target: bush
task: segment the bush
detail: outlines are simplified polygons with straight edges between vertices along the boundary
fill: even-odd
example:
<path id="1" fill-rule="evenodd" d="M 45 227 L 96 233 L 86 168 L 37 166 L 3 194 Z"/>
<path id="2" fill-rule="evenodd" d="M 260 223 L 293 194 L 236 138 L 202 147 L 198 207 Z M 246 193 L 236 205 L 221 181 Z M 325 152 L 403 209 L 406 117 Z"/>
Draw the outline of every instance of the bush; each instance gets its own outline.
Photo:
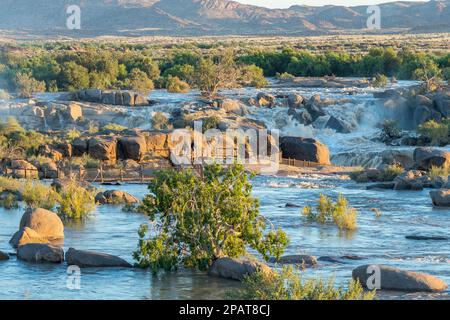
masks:
<path id="1" fill-rule="evenodd" d="M 152 128 L 158 130 L 164 130 L 169 128 L 169 121 L 167 117 L 161 112 L 155 112 L 153 116 L 151 121 L 152 125 Z"/>
<path id="2" fill-rule="evenodd" d="M 434 120 L 430 120 L 420 125 L 418 130 L 420 134 L 421 134 L 430 140 L 432 145 L 447 145 L 449 142 L 449 131 L 450 133 L 449 121 L 437 122 Z"/>
<path id="3" fill-rule="evenodd" d="M 81 132 L 75 129 L 71 129 L 66 132 L 66 137 L 68 141 L 72 141 L 77 138 L 81 136 Z"/>
<path id="4" fill-rule="evenodd" d="M 127 87 L 130 91 L 131 90 L 146 94 L 153 90 L 154 89 L 154 85 L 152 80 L 148 78 L 148 75 L 144 72 L 138 69 L 134 69 L 130 72 L 128 80 L 127 81 Z"/>
<path id="5" fill-rule="evenodd" d="M 256 87 L 257 88 L 261 88 L 267 86 L 269 83 L 265 77 L 264 74 L 263 70 L 255 65 L 249 65 L 251 66 L 246 66 L 242 67 L 242 78 L 243 76 L 242 84 L 248 86 Z"/>
<path id="6" fill-rule="evenodd" d="M 358 281 L 353 280 L 349 282 L 347 289 L 340 287 L 335 289 L 334 279 L 330 279 L 326 282 L 314 279 L 303 281 L 301 277 L 296 273 L 292 267 L 287 267 L 278 272 L 269 273 L 260 271 L 246 277 L 243 282 L 244 288 L 236 293 L 231 293 L 229 298 L 245 300 L 268 300 L 272 301 L 277 300 L 374 300 L 376 291 L 366 292 Z"/>
<path id="7" fill-rule="evenodd" d="M 437 177 L 447 178 L 450 174 L 450 167 L 447 165 L 445 165 L 440 167 L 438 166 L 432 166 L 428 173 L 428 176 L 432 179 L 439 178 Z"/>
<path id="8" fill-rule="evenodd" d="M 377 74 L 373 80 L 372 81 L 372 86 L 375 87 L 384 87 L 386 86 L 388 82 L 388 78 L 385 75 L 381 74 Z"/>
<path id="9" fill-rule="evenodd" d="M 219 125 L 220 121 L 220 118 L 216 116 L 212 116 L 203 120 L 202 128 L 203 132 L 207 132 L 205 131 L 212 129 L 217 129 Z"/>
<path id="10" fill-rule="evenodd" d="M 398 127 L 398 123 L 394 120 L 386 120 L 382 123 L 382 127 L 381 140 L 386 142 L 390 141 L 394 139 L 397 139 L 402 137 L 402 133 L 400 129 Z"/>
<path id="11" fill-rule="evenodd" d="M 140 240 L 134 257 L 139 267 L 150 268 L 155 272 L 160 269 L 174 270 L 181 265 L 206 271 L 215 259 L 222 257 L 238 257 L 246 254 L 249 247 L 259 252 L 267 260 L 271 255 L 278 259 L 283 253 L 288 242 L 285 232 L 269 227 L 265 219 L 259 215 L 259 202 L 251 196 L 252 186 L 243 166 L 236 165 L 224 170 L 219 165 L 205 166 L 203 179 L 189 170 L 178 171 L 172 170 L 158 172 L 149 186 L 150 194 L 144 199 L 143 206 L 154 228 L 149 234 L 148 225 L 141 226 L 139 233 Z"/>
<path id="12" fill-rule="evenodd" d="M 10 99 L 10 96 L 8 92 L 2 89 L 0 89 L 0 100 L 6 100 Z"/>
<path id="13" fill-rule="evenodd" d="M 17 195 L 13 194 L 14 193 L 9 193 L 2 199 L 0 203 L 0 207 L 2 207 L 9 210 L 11 209 L 15 209 L 19 208 L 18 199 Z"/>
<path id="14" fill-rule="evenodd" d="M 344 230 L 353 230 L 357 228 L 357 217 L 358 213 L 357 210 L 349 206 L 348 201 L 341 195 L 339 195 L 336 204 L 328 197 L 322 194 L 319 199 L 318 204 L 315 210 L 310 206 L 305 207 L 303 210 L 303 215 L 307 217 L 307 219 L 313 221 L 318 222 L 322 224 L 333 223 L 338 226 L 339 229 Z"/>
<path id="15" fill-rule="evenodd" d="M 187 93 L 190 91 L 190 87 L 188 83 L 181 80 L 178 77 L 169 75 L 167 79 L 166 86 L 167 91 L 171 93 Z"/>
<path id="16" fill-rule="evenodd" d="M 93 191 L 89 191 L 79 186 L 75 183 L 71 183 L 60 190 L 60 199 L 59 204 L 58 213 L 62 218 L 74 220 L 80 220 L 84 218 L 95 209 L 95 194 Z"/>
<path id="17" fill-rule="evenodd" d="M 392 181 L 399 175 L 404 172 L 404 168 L 401 165 L 397 164 L 392 164 L 387 167 L 382 171 L 378 180 L 383 181 Z"/>
<path id="18" fill-rule="evenodd" d="M 100 167 L 101 161 L 97 159 L 92 158 L 90 155 L 86 154 L 82 155 L 84 156 L 72 158 L 70 164 L 73 165 L 82 166 L 87 169 L 96 169 Z"/>
<path id="19" fill-rule="evenodd" d="M 126 130 L 127 128 L 128 127 L 124 126 L 118 124 L 110 123 L 102 127 L 102 131 L 116 131 L 120 132 Z"/>
<path id="20" fill-rule="evenodd" d="M 282 80 L 286 80 L 295 78 L 295 76 L 286 72 L 282 72 L 284 73 L 276 73 L 275 78 L 276 76 L 276 79 Z"/>
<path id="21" fill-rule="evenodd" d="M 18 73 L 16 76 L 16 89 L 19 97 L 24 98 L 31 98 L 33 94 L 33 93 L 44 92 L 46 91 L 46 87 L 45 82 L 38 81 L 31 76 L 30 74 L 26 73 Z"/>
<path id="22" fill-rule="evenodd" d="M 21 188 L 22 184 L 19 180 L 8 177 L 0 176 L 0 192 L 7 191 L 17 191 Z"/>
<path id="23" fill-rule="evenodd" d="M 22 193 L 23 201 L 30 207 L 34 209 L 41 208 L 49 210 L 53 210 L 56 205 L 60 199 L 58 193 L 51 187 L 43 184 L 39 182 L 34 182 L 29 180 L 24 184 Z"/>

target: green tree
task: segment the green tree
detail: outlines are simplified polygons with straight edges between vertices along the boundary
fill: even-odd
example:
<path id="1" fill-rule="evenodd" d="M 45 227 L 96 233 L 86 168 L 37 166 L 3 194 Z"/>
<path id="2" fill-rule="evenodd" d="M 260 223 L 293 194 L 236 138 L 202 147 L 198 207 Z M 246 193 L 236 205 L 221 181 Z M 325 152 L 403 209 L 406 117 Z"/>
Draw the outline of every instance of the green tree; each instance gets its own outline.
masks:
<path id="1" fill-rule="evenodd" d="M 217 165 L 205 166 L 203 179 L 189 170 L 178 171 L 172 170 L 159 172 L 149 186 L 150 194 L 145 198 L 143 207 L 149 216 L 154 228 L 149 234 L 147 224 L 140 227 L 139 234 L 140 238 L 138 248 L 134 255 L 137 265 L 144 268 L 150 267 L 155 273 L 158 269 L 175 270 L 179 265 L 206 270 L 219 257 L 238 257 L 246 254 L 246 248 L 249 247 L 261 253 L 266 260 L 271 256 L 279 258 L 287 245 L 288 241 L 285 233 L 279 229 L 275 230 L 259 213 L 259 202 L 251 196 L 252 186 L 243 165 L 235 165 L 227 169 Z"/>
<path id="2" fill-rule="evenodd" d="M 62 88 L 68 91 L 75 91 L 80 89 L 89 88 L 90 82 L 88 69 L 78 64 L 73 61 L 69 61 L 64 63 L 60 75 L 60 81 L 62 85 Z"/>
<path id="3" fill-rule="evenodd" d="M 143 93 L 147 93 L 154 89 L 154 85 L 152 80 L 148 77 L 146 73 L 138 69 L 133 69 L 129 74 L 129 76 L 127 80 L 127 85 L 128 89 L 136 91 Z"/>
<path id="4" fill-rule="evenodd" d="M 45 92 L 46 91 L 46 87 L 45 82 L 34 79 L 31 75 L 32 74 L 24 73 L 18 73 L 16 76 L 16 89 L 19 96 L 19 97 L 24 98 L 28 98 L 32 97 L 33 93 L 41 92 Z"/>

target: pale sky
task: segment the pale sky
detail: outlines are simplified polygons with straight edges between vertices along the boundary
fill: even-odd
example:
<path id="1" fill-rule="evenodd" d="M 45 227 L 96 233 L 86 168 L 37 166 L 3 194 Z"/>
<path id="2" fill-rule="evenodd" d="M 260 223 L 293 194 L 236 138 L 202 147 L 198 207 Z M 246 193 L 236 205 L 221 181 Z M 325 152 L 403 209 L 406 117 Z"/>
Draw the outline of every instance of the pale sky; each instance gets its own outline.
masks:
<path id="1" fill-rule="evenodd" d="M 378 4 L 386 2 L 392 2 L 396 0 L 235 0 L 242 3 L 255 5 L 268 7 L 273 8 L 287 8 L 293 5 L 304 5 L 319 6 L 332 4 L 333 5 L 343 5 L 348 6 L 365 5 L 369 5 Z M 408 0 L 411 1 L 420 1 L 424 2 L 426 0 Z"/>

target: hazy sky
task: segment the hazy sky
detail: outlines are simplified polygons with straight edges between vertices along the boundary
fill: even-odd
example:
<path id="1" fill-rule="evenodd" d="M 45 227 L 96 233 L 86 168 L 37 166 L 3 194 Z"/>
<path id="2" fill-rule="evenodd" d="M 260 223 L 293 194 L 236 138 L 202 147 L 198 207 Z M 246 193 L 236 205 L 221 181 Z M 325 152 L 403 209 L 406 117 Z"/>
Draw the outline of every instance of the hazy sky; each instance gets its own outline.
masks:
<path id="1" fill-rule="evenodd" d="M 351 6 L 360 5 L 366 5 L 377 4 L 385 2 L 392 2 L 395 0 L 235 0 L 242 3 L 257 5 L 274 8 L 286 8 L 292 5 L 301 4 L 315 6 L 328 5 L 326 4 L 341 5 Z M 411 1 L 425 1 L 423 0 L 408 0 Z"/>

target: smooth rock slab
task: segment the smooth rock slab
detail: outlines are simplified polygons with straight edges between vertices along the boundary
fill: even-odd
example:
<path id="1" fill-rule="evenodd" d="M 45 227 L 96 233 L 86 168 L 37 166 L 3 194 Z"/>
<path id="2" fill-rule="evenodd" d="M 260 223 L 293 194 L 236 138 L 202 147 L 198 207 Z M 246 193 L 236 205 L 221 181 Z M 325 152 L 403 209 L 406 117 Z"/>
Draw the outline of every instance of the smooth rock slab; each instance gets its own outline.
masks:
<path id="1" fill-rule="evenodd" d="M 229 279 L 234 280 L 241 281 L 247 276 L 259 271 L 272 272 L 272 270 L 266 265 L 260 262 L 246 258 L 235 259 L 229 258 L 221 258 L 216 260 L 210 268 L 208 272 L 209 275 Z"/>
<path id="2" fill-rule="evenodd" d="M 17 255 L 18 259 L 29 262 L 40 263 L 60 263 L 64 261 L 64 250 L 60 247 L 54 246 L 47 244 L 41 244 L 34 243 L 30 244 L 27 244 L 19 247 Z"/>
<path id="3" fill-rule="evenodd" d="M 438 207 L 450 207 L 450 189 L 441 189 L 443 190 L 431 191 L 430 194 L 431 198 L 434 205 Z"/>
<path id="4" fill-rule="evenodd" d="M 317 265 L 317 260 L 315 257 L 307 255 L 290 255 L 288 256 L 284 256 L 277 260 L 275 259 L 271 259 L 270 262 L 273 263 L 288 264 L 292 264 L 308 266 L 313 266 Z"/>
<path id="5" fill-rule="evenodd" d="M 428 241 L 446 241 L 450 240 L 450 238 L 449 237 L 439 236 L 430 236 L 414 235 L 411 235 L 404 237 L 409 240 Z"/>
<path id="6" fill-rule="evenodd" d="M 98 267 L 124 267 L 128 268 L 133 266 L 123 259 L 119 257 L 103 253 L 97 253 L 99 252 L 77 250 L 73 248 L 71 248 L 66 252 L 65 257 L 68 265 L 75 265 L 83 268 Z"/>
<path id="7" fill-rule="evenodd" d="M 442 291 L 448 288 L 447 284 L 442 280 L 429 274 L 413 272 L 404 270 L 390 266 L 384 265 L 364 265 L 353 270 L 352 275 L 353 279 L 358 280 L 366 288 L 368 280 L 373 274 L 373 271 L 368 273 L 368 268 L 370 267 L 379 268 L 380 272 L 380 290 L 393 290 L 415 292 L 437 292 Z"/>

